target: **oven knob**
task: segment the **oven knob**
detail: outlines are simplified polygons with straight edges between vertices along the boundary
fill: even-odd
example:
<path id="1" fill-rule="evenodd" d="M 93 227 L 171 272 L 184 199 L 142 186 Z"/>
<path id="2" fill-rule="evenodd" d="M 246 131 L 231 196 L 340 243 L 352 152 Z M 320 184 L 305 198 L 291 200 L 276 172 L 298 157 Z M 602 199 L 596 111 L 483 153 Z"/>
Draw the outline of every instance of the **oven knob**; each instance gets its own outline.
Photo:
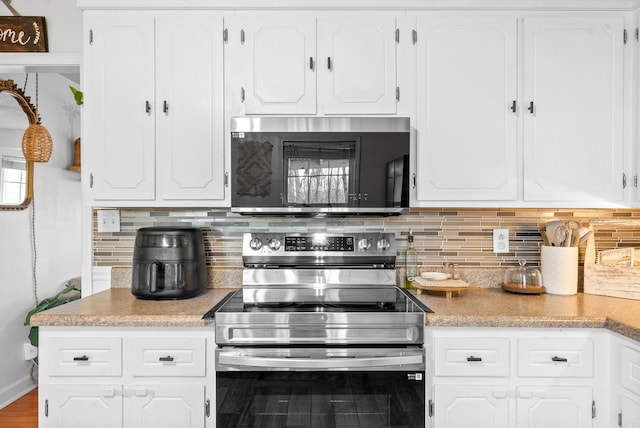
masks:
<path id="1" fill-rule="evenodd" d="M 279 250 L 281 246 L 281 242 L 279 239 L 275 238 L 274 238 L 270 240 L 268 245 L 271 250 L 275 251 Z"/>
<path id="2" fill-rule="evenodd" d="M 365 251 L 369 249 L 371 245 L 368 239 L 367 238 L 363 238 L 358 241 L 358 250 L 361 251 Z"/>
<path id="3" fill-rule="evenodd" d="M 390 246 L 390 242 L 386 239 L 383 238 L 377 241 L 377 249 L 380 251 L 386 251 Z"/>
<path id="4" fill-rule="evenodd" d="M 262 245 L 262 243 L 260 239 L 258 238 L 252 238 L 249 243 L 249 247 L 253 250 L 257 250 L 261 249 Z"/>

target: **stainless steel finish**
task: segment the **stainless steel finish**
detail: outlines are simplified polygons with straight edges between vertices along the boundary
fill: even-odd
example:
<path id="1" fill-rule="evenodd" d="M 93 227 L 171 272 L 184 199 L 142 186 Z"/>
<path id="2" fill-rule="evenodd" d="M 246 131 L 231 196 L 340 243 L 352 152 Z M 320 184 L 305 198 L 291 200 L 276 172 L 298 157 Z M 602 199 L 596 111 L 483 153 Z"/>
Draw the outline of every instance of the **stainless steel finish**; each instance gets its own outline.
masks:
<path id="1" fill-rule="evenodd" d="M 402 314 L 398 313 L 356 312 L 333 313 L 329 312 L 265 312 L 254 313 L 221 313 L 216 315 L 216 342 L 221 345 L 368 345 L 376 344 L 395 345 L 421 345 L 424 340 L 423 326 L 424 322 L 424 313 L 420 312 Z"/>
<path id="2" fill-rule="evenodd" d="M 379 279 L 386 285 L 395 285 L 395 275 L 394 271 L 396 258 L 396 242 L 394 234 L 372 233 L 352 233 L 344 235 L 353 238 L 354 247 L 353 251 L 330 251 L 320 244 L 323 240 L 330 240 L 341 235 L 326 233 L 305 234 L 295 233 L 288 234 L 282 233 L 246 233 L 243 237 L 243 263 L 245 267 L 252 268 L 276 267 L 283 268 L 287 267 L 328 268 L 335 267 L 341 269 L 348 269 L 355 266 L 363 268 L 376 268 L 387 267 L 393 278 L 393 284 L 389 283 L 388 276 L 384 276 Z M 276 240 L 282 244 L 289 238 L 307 237 L 319 242 L 314 251 L 295 251 L 281 246 L 269 245 Z M 376 284 L 377 279 L 363 276 L 362 281 L 369 285 Z M 271 284 L 271 278 L 259 278 L 265 284 Z M 349 281 L 345 284 L 355 283 L 353 279 L 341 278 L 340 281 Z M 289 284 L 297 280 L 293 277 L 284 283 Z M 280 276 L 272 279 L 282 285 Z M 295 272 L 289 275 L 295 276 Z"/>
<path id="3" fill-rule="evenodd" d="M 243 237 L 243 287 L 226 301 L 215 313 L 216 342 L 220 345 L 252 346 L 257 345 L 362 345 L 374 346 L 378 344 L 420 347 L 424 340 L 424 310 L 414 298 L 396 286 L 396 237 L 389 233 L 307 234 L 273 233 L 245 233 Z"/>
<path id="4" fill-rule="evenodd" d="M 265 348 L 261 349 L 228 347 L 216 350 L 216 371 L 232 371 L 236 370 L 249 371 L 285 371 L 289 370 L 304 371 L 348 371 L 352 370 L 383 371 L 423 371 L 425 367 L 425 361 L 424 350 L 420 348 L 366 348 L 362 349 L 346 348 L 305 348 L 299 349 Z"/>
<path id="5" fill-rule="evenodd" d="M 334 288 L 338 287 L 347 289 L 354 287 L 362 286 L 373 289 L 384 286 L 393 290 L 396 280 L 395 271 L 391 269 L 346 269 L 244 269 L 243 274 L 243 287 L 260 286 L 264 287 L 266 283 L 271 287 L 279 288 L 283 286 L 302 288 L 310 287 L 323 288 Z"/>
<path id="6" fill-rule="evenodd" d="M 230 212 L 259 215 L 281 214 L 286 211 L 287 214 L 292 215 L 300 214 L 305 215 L 312 215 L 317 217 L 330 216 L 339 216 L 349 214 L 368 214 L 377 215 L 382 213 L 391 214 L 401 214 L 407 212 L 407 208 L 395 207 L 373 208 L 343 207 L 318 208 L 308 207 L 232 207 Z"/>
<path id="7" fill-rule="evenodd" d="M 388 302 L 395 301 L 395 271 L 391 269 L 383 271 L 379 269 L 366 270 L 360 269 L 244 269 L 243 274 L 243 295 L 245 304 L 267 304 L 300 302 L 313 303 L 341 303 Z"/>
<path id="8" fill-rule="evenodd" d="M 283 117 L 233 117 L 231 121 L 231 132 L 410 132 L 409 118 L 403 117 Z"/>
<path id="9" fill-rule="evenodd" d="M 322 234 L 246 233 L 243 237 L 243 296 L 245 304 L 267 304 L 300 302 L 313 303 L 378 303 L 395 302 L 396 273 L 395 269 L 396 247 L 395 236 L 391 234 L 373 233 L 354 233 L 347 236 L 331 234 Z M 345 238 L 350 240 L 345 250 L 330 249 L 330 241 Z M 302 238 L 308 247 L 301 247 L 293 245 L 286 246 L 287 238 L 291 242 Z"/>

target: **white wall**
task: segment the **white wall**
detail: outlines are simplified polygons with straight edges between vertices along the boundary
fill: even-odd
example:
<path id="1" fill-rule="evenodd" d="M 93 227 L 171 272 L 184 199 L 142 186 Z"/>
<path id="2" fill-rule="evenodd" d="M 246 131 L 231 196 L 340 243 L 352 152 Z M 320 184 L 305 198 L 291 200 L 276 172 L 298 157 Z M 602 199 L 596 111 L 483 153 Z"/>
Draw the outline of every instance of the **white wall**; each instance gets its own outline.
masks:
<path id="1" fill-rule="evenodd" d="M 35 165 L 35 221 L 37 260 L 38 297 L 41 300 L 54 294 L 70 279 L 81 275 L 81 199 L 80 176 L 65 169 L 72 164 L 74 140 L 80 136 L 80 108 L 75 105 L 68 84 L 78 85 L 57 74 L 40 74 L 39 107 L 43 123 L 51 133 L 55 145 L 50 162 Z M 28 375 L 32 363 L 23 360 L 22 344 L 27 340 L 28 327 L 23 326 L 25 315 L 35 305 L 31 267 L 32 253 L 30 233 L 31 209 L 16 212 L 0 211 L 0 363 L 0 409 L 35 386 Z M 49 50 L 52 53 L 80 53 L 82 49 L 82 17 L 75 0 L 13 0 L 11 4 L 22 16 L 46 16 Z M 35 75 L 31 73 L 26 91 L 35 103 Z M 12 78 L 22 88 L 25 75 L 16 75 L 0 75 L 0 79 Z M 0 15 L 11 14 L 0 2 Z"/>
<path id="2" fill-rule="evenodd" d="M 80 108 L 76 106 L 68 86 L 74 83 L 57 74 L 39 74 L 39 108 L 43 123 L 51 133 L 54 144 L 52 157 L 47 164 L 35 164 L 35 184 L 34 189 L 38 296 L 40 300 L 51 296 L 61 289 L 69 279 L 81 276 L 81 200 L 80 175 L 65 169 L 72 164 L 73 152 L 73 143 L 80 134 Z M 28 327 L 23 326 L 25 315 L 35 304 L 33 293 L 31 240 L 30 236 L 31 212 L 31 208 L 23 211 L 0 211 L 0 363 L 0 409 L 35 386 L 29 378 L 30 361 L 23 361 L 22 345 L 27 339 Z M 35 104 L 35 74 L 30 74 L 26 92 Z M 24 74 L 18 75 L 0 75 L 1 79 L 12 78 L 21 88 L 24 83 Z"/>

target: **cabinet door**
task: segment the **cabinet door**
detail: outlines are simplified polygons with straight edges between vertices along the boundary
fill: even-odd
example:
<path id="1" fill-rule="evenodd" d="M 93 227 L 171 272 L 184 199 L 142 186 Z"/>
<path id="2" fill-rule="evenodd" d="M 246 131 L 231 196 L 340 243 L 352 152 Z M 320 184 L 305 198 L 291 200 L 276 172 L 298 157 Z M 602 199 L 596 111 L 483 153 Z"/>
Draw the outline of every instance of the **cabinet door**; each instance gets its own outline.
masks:
<path id="1" fill-rule="evenodd" d="M 518 388 L 517 410 L 518 428 L 584 428 L 592 425 L 592 387 L 537 387 L 523 387 Z"/>
<path id="2" fill-rule="evenodd" d="M 84 177 L 89 184 L 89 192 L 94 200 L 153 200 L 155 196 L 155 168 L 154 79 L 154 21 L 151 15 L 133 12 L 121 13 L 114 12 L 94 14 L 89 12 L 84 15 L 85 29 L 90 35 L 85 43 L 84 84 L 85 101 L 83 111 L 83 163 L 87 163 L 88 177 Z"/>
<path id="3" fill-rule="evenodd" d="M 524 19 L 524 100 L 528 110 L 522 112 L 524 119 L 524 200 L 529 201 L 601 201 L 616 202 L 623 201 L 622 175 L 623 167 L 623 17 L 602 17 L 590 15 L 579 17 L 533 17 Z"/>
<path id="4" fill-rule="evenodd" d="M 640 398 L 632 394 L 627 393 L 623 393 L 621 400 L 621 422 L 620 426 L 623 428 L 640 428 Z"/>
<path id="5" fill-rule="evenodd" d="M 515 200 L 517 196 L 518 175 L 517 164 L 517 114 L 511 110 L 517 95 L 516 18 L 507 17 L 447 15 L 428 13 L 418 16 L 417 151 L 417 199 L 427 201 Z"/>
<path id="6" fill-rule="evenodd" d="M 471 427 L 494 428 L 507 428 L 509 421 L 509 409 L 507 387 L 497 386 L 451 385 L 435 385 L 435 406 L 434 410 L 435 420 L 434 428 L 467 428 Z"/>
<path id="7" fill-rule="evenodd" d="M 383 14 L 366 13 L 331 15 L 321 18 L 318 25 L 318 86 L 323 104 L 323 111 L 327 114 L 392 114 L 396 112 L 396 62 L 395 17 L 387 13 Z"/>
<path id="8" fill-rule="evenodd" d="M 222 76 L 223 67 L 222 34 L 223 28 L 221 15 L 200 10 L 197 14 L 173 12 L 169 15 L 158 15 L 156 22 L 156 98 L 158 106 L 156 110 L 157 136 L 158 200 L 215 200 L 224 199 L 224 148 Z"/>
<path id="9" fill-rule="evenodd" d="M 205 427 L 205 400 L 204 385 L 194 385 L 182 384 L 141 385 L 128 387 L 133 395 L 125 401 L 126 409 L 125 427 L 136 428 L 171 428 L 175 427 L 188 428 Z"/>
<path id="10" fill-rule="evenodd" d="M 50 384 L 49 390 L 46 414 L 47 427 L 56 428 L 116 428 L 122 426 L 123 409 L 122 386 L 97 385 L 62 384 Z"/>
<path id="11" fill-rule="evenodd" d="M 244 17 L 242 26 L 243 40 L 241 48 L 242 65 L 238 71 L 242 74 L 244 93 L 245 114 L 316 114 L 316 20 L 314 16 L 302 13 L 295 15 L 249 15 Z"/>

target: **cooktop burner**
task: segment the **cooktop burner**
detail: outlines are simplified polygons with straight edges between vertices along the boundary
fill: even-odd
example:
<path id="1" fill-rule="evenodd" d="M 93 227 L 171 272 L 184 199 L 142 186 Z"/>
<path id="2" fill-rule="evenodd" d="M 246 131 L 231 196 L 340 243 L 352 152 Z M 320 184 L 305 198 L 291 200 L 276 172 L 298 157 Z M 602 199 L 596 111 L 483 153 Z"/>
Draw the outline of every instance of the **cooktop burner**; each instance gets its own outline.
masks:
<path id="1" fill-rule="evenodd" d="M 395 302 L 365 302 L 361 303 L 319 302 L 293 302 L 258 304 L 245 304 L 242 289 L 232 292 L 204 315 L 203 319 L 212 319 L 223 314 L 242 313 L 311 313 L 320 312 L 349 313 L 367 312 L 382 313 L 397 313 L 434 312 L 409 293 L 399 288 L 395 288 L 396 297 Z"/>

